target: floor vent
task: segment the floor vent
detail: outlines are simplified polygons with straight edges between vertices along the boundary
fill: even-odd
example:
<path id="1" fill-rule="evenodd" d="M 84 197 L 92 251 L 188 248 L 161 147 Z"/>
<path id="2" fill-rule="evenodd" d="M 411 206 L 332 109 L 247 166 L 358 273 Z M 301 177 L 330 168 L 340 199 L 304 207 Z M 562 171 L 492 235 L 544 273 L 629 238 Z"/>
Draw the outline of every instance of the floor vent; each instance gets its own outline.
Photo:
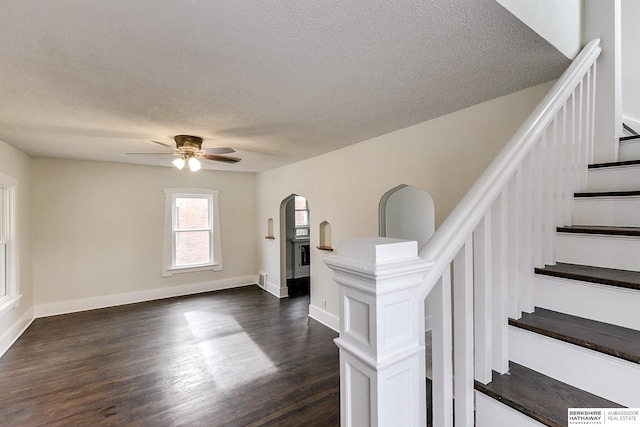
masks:
<path id="1" fill-rule="evenodd" d="M 266 289 L 267 277 L 267 275 L 262 273 L 260 273 L 258 279 L 258 286 L 262 288 L 262 289 Z"/>

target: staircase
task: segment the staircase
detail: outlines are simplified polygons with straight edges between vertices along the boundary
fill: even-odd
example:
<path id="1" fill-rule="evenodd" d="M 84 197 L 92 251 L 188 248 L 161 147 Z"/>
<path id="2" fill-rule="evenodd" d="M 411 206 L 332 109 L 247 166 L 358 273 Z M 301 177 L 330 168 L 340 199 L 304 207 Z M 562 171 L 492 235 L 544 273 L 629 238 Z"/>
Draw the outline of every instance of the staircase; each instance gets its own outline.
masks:
<path id="1" fill-rule="evenodd" d="M 416 256 L 414 242 L 383 241 L 373 238 L 341 242 L 341 255 L 325 259 L 340 287 L 341 306 L 339 347 L 341 368 L 341 425 L 426 426 L 428 418 L 437 427 L 469 426 L 490 427 L 567 426 L 569 408 L 640 408 L 640 160 L 640 139 L 628 137 L 621 139 L 616 163 L 589 164 L 595 158 L 616 158 L 614 141 L 596 140 L 596 113 L 599 99 L 596 94 L 597 64 L 601 49 L 599 39 L 591 40 Z M 425 411 L 424 363 L 425 312 L 429 314 L 431 329 L 432 400 Z"/>
<path id="2" fill-rule="evenodd" d="M 621 138 L 618 163 L 590 164 L 587 179 L 587 192 L 574 194 L 573 225 L 558 227 L 555 237 L 556 264 L 535 269 L 533 299 L 535 310 L 509 322 L 509 371 L 505 374 L 493 373 L 492 381 L 486 385 L 476 381 L 476 425 L 480 427 L 535 426 L 567 426 L 567 408 L 640 408 L 640 136 Z"/>

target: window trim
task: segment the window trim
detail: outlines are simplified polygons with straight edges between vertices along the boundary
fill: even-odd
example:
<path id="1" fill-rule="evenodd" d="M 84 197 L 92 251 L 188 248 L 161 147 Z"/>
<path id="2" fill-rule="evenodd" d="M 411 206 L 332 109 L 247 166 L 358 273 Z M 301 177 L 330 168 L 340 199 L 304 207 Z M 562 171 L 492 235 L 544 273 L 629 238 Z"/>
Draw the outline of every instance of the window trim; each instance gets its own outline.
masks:
<path id="1" fill-rule="evenodd" d="M 19 302 L 22 296 L 20 292 L 19 283 L 19 269 L 17 228 L 18 224 L 17 207 L 17 196 L 18 180 L 10 176 L 0 173 L 0 186 L 4 190 L 0 192 L 0 196 L 3 200 L 0 204 L 0 209 L 4 210 L 0 218 L 2 228 L 5 236 L 6 250 L 6 295 L 0 297 L 0 314 L 10 308 L 15 308 L 19 306 Z"/>
<path id="2" fill-rule="evenodd" d="M 164 190 L 165 194 L 165 209 L 164 232 L 162 277 L 170 277 L 178 273 L 186 273 L 202 271 L 218 271 L 222 270 L 222 262 L 219 207 L 219 190 L 199 188 L 168 188 Z M 211 242 L 210 248 L 212 252 L 211 257 L 208 263 L 191 266 L 180 267 L 175 265 L 174 255 L 175 239 L 175 235 L 177 231 L 175 227 L 177 219 L 174 214 L 175 200 L 181 197 L 205 197 L 210 200 Z"/>

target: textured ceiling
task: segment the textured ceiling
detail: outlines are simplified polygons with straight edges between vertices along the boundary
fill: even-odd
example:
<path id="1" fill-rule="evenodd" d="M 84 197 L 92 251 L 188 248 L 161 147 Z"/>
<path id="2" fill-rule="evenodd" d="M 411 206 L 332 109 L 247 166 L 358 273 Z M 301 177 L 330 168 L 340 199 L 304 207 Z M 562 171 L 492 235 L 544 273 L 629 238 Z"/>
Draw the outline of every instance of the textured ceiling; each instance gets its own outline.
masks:
<path id="1" fill-rule="evenodd" d="M 323 153 L 519 90 L 558 77 L 568 64 L 568 60 L 493 0 L 302 1 L 296 0 L 181 1 L 177 0 L 3 0 L 0 17 L 0 139 L 34 156 L 164 165 L 170 165 L 167 156 L 126 156 L 127 152 L 158 151 L 150 139 L 171 143 L 174 134 L 193 134 L 206 138 L 203 147 L 232 146 L 243 160 L 235 165 L 208 163 L 210 169 L 252 171 L 269 169 Z"/>

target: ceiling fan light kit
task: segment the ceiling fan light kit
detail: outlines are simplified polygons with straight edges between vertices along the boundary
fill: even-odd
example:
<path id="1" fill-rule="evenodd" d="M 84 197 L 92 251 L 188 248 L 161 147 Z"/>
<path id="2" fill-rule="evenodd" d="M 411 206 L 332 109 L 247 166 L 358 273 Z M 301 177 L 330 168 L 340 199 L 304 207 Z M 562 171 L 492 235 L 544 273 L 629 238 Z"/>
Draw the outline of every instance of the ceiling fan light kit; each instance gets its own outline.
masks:
<path id="1" fill-rule="evenodd" d="M 175 167 L 182 170 L 186 164 L 193 173 L 201 169 L 200 159 L 215 161 L 226 163 L 238 163 L 241 159 L 234 157 L 219 155 L 236 152 L 231 147 L 221 147 L 202 150 L 202 146 L 203 138 L 189 135 L 176 135 L 174 138 L 176 144 L 175 148 L 167 144 L 156 141 L 151 142 L 173 150 L 173 153 L 127 153 L 130 154 L 146 154 L 150 155 L 157 154 L 161 154 L 179 156 L 172 162 Z"/>
<path id="2" fill-rule="evenodd" d="M 189 167 L 192 172 L 195 172 L 201 169 L 201 165 L 197 158 L 193 157 L 191 157 L 190 159 L 189 157 L 188 163 Z"/>
<path id="3" fill-rule="evenodd" d="M 177 169 L 182 170 L 185 165 L 185 160 L 181 157 L 179 157 L 172 161 L 172 162 Z"/>

